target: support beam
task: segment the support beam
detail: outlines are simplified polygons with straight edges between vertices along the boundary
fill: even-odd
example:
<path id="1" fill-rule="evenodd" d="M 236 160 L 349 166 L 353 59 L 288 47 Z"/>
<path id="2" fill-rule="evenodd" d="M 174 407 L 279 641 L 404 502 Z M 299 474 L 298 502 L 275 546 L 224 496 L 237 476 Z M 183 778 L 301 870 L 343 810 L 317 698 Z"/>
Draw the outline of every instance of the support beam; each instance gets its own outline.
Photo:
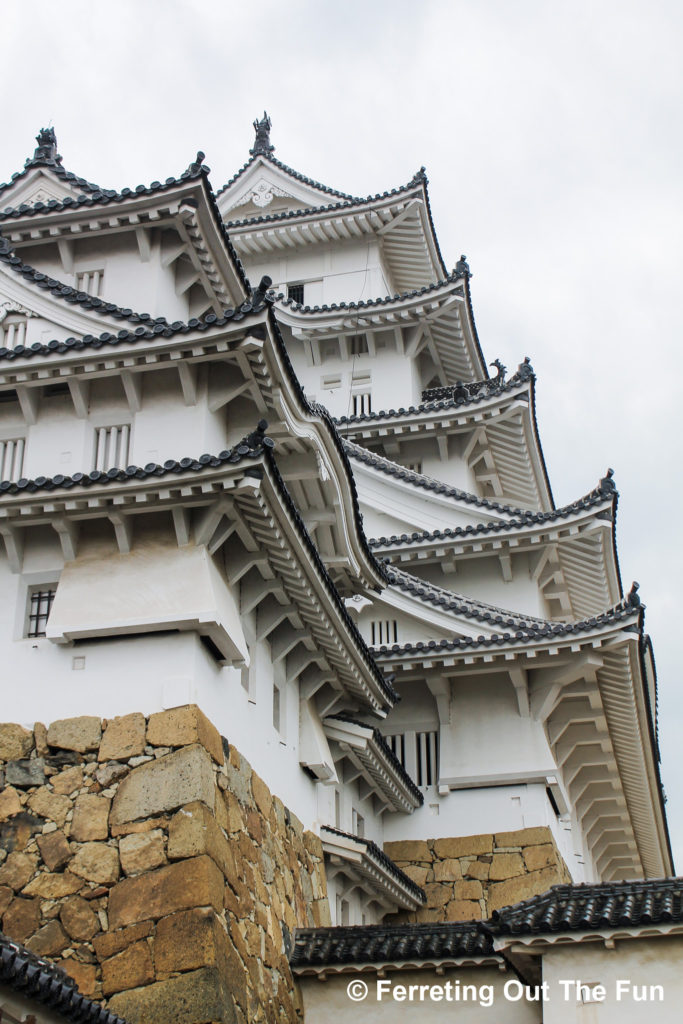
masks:
<path id="1" fill-rule="evenodd" d="M 140 411 L 142 404 L 142 378 L 140 374 L 135 374 L 128 370 L 121 371 L 121 379 L 128 404 L 131 413 L 134 414 Z"/>
<path id="2" fill-rule="evenodd" d="M 191 541 L 191 516 L 188 509 L 182 506 L 177 506 L 172 509 L 172 514 L 178 547 L 189 545 Z"/>
<path id="3" fill-rule="evenodd" d="M 74 242 L 65 238 L 57 238 L 57 244 L 58 250 L 63 269 L 66 274 L 71 275 L 75 273 L 74 258 Z"/>
<path id="4" fill-rule="evenodd" d="M 0 527 L 0 534 L 2 534 L 6 549 L 9 565 L 12 573 L 17 574 L 21 572 L 23 564 L 24 542 L 23 532 L 15 527 L 7 524 L 2 524 Z"/>
<path id="5" fill-rule="evenodd" d="M 127 554 L 131 552 L 133 533 L 131 516 L 117 512 L 109 514 L 109 518 L 114 527 L 117 543 L 121 554 Z"/>
<path id="6" fill-rule="evenodd" d="M 183 394 L 183 399 L 186 406 L 194 406 L 197 402 L 197 365 L 181 362 L 177 366 Z"/>
<path id="7" fill-rule="evenodd" d="M 24 385 L 17 385 L 16 390 L 22 413 L 27 425 L 35 425 L 38 419 L 39 397 L 39 388 L 30 388 Z"/>
<path id="8" fill-rule="evenodd" d="M 86 419 L 89 412 L 89 395 L 90 385 L 88 381 L 80 380 L 76 378 L 71 378 L 68 382 L 68 384 L 76 415 L 80 419 Z"/>
<path id="9" fill-rule="evenodd" d="M 142 262 L 149 262 L 151 258 L 151 242 L 149 232 L 143 227 L 136 227 L 135 232 L 140 258 Z"/>
<path id="10" fill-rule="evenodd" d="M 530 714 L 529 692 L 528 675 L 527 671 L 519 667 L 514 667 L 509 670 L 510 678 L 515 690 L 518 706 L 519 715 L 523 718 L 528 718 Z"/>
<path id="11" fill-rule="evenodd" d="M 77 556 L 77 548 L 79 529 L 78 524 L 63 517 L 51 520 L 51 524 L 58 534 L 65 562 L 74 561 Z"/>

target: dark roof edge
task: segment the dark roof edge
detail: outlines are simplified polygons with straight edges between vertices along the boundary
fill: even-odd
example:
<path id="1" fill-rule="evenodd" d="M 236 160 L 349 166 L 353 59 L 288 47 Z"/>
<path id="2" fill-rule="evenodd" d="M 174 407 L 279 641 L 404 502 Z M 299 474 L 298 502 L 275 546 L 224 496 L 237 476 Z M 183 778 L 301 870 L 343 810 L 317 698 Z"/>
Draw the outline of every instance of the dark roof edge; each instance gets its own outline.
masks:
<path id="1" fill-rule="evenodd" d="M 359 726 L 372 731 L 372 737 L 403 782 L 421 806 L 424 802 L 424 795 L 395 754 L 382 734 L 377 727 L 366 723 L 349 715 L 339 713 L 331 715 L 326 715 L 325 718 Z"/>
<path id="2" fill-rule="evenodd" d="M 536 409 L 535 390 L 536 377 L 532 375 L 531 382 L 531 397 L 532 427 L 541 465 L 543 476 L 545 482 L 550 503 L 552 510 L 556 507 L 548 472 L 546 462 L 538 428 Z"/>
<path id="3" fill-rule="evenodd" d="M 105 1008 L 102 1003 L 93 1000 L 80 993 L 76 983 L 64 970 L 48 959 L 38 956 L 19 943 L 0 932 L 0 983 L 5 984 L 28 1000 L 34 1000 L 61 1015 L 65 1020 L 80 1024 L 128 1024 L 123 1018 Z"/>
<path id="4" fill-rule="evenodd" d="M 476 349 L 484 373 L 487 379 L 491 377 L 484 357 L 477 329 L 472 300 L 470 284 L 471 274 L 467 273 L 465 281 L 465 293 L 466 303 Z"/>
<path id="5" fill-rule="evenodd" d="M 257 152 L 216 192 L 217 197 L 227 190 L 255 163 L 259 156 L 268 161 L 302 184 L 308 185 L 322 192 L 344 199 L 355 200 L 359 198 L 325 185 L 300 173 L 271 155 L 261 152 Z"/>
<path id="6" fill-rule="evenodd" d="M 364 845 L 369 854 L 376 860 L 422 903 L 426 902 L 426 892 L 404 873 L 372 840 L 349 833 L 332 826 L 322 825 L 321 830 Z"/>
<path id="7" fill-rule="evenodd" d="M 640 629 L 639 658 L 648 725 L 648 733 L 652 753 L 657 786 L 658 801 L 660 810 L 669 861 L 673 871 L 675 868 L 671 840 L 665 806 L 666 800 L 661 774 L 661 756 L 659 744 L 658 721 L 655 717 L 658 706 L 658 679 L 651 638 L 644 631 L 644 608 L 641 608 Z M 655 708 L 652 707 L 647 681 L 647 674 L 645 666 L 645 651 L 649 651 L 653 666 L 655 689 Z"/>

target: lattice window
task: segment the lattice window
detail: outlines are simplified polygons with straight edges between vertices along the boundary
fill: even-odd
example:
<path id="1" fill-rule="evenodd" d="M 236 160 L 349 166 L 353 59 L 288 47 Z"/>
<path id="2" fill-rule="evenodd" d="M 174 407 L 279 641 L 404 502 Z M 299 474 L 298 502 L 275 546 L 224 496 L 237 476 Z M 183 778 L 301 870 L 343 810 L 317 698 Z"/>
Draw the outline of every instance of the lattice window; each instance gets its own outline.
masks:
<path id="1" fill-rule="evenodd" d="M 416 781 L 418 786 L 422 787 L 435 785 L 437 780 L 438 762 L 438 731 L 433 731 L 416 733 L 416 754 L 417 762 Z"/>
<path id="2" fill-rule="evenodd" d="M 125 468 L 129 465 L 130 427 L 129 423 L 114 426 L 96 428 L 95 447 L 93 466 L 94 470 L 106 471 L 112 468 Z"/>
<path id="3" fill-rule="evenodd" d="M 287 286 L 287 295 L 288 299 L 295 303 L 303 305 L 304 303 L 304 293 L 305 287 L 303 283 L 291 284 Z"/>
<path id="4" fill-rule="evenodd" d="M 352 415 L 357 416 L 367 415 L 372 412 L 371 395 L 370 390 L 366 391 L 355 391 L 352 395 Z"/>
<path id="5" fill-rule="evenodd" d="M 53 586 L 39 586 L 30 589 L 28 597 L 28 612 L 26 637 L 31 638 L 46 637 L 46 627 L 57 588 Z"/>
<path id="6" fill-rule="evenodd" d="M 23 474 L 23 469 L 25 445 L 25 438 L 17 438 L 0 441 L 0 480 L 15 481 L 20 479 Z"/>
<path id="7" fill-rule="evenodd" d="M 104 269 L 90 269 L 81 271 L 76 274 L 76 290 L 83 292 L 94 297 L 101 297 L 103 284 Z"/>
<path id="8" fill-rule="evenodd" d="M 422 473 L 422 464 L 420 460 L 415 462 L 405 463 L 407 469 L 420 474 Z"/>
<path id="9" fill-rule="evenodd" d="M 22 317 L 8 315 L 0 325 L 0 347 L 4 347 L 10 351 L 21 345 L 25 345 L 26 341 L 27 325 L 27 319 Z"/>
<path id="10" fill-rule="evenodd" d="M 397 620 L 373 620 L 371 623 L 371 646 L 377 646 L 396 643 L 398 642 L 398 635 Z"/>

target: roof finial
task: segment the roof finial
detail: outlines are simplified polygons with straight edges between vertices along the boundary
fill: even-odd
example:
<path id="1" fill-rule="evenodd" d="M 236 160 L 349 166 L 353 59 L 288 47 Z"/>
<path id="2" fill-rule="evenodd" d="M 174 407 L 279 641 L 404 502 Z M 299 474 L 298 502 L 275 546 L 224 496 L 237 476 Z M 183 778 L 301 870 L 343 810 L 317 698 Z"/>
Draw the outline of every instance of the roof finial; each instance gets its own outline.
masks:
<path id="1" fill-rule="evenodd" d="M 471 275 L 470 268 L 464 253 L 456 263 L 455 272 L 456 276 L 469 278 Z"/>
<path id="2" fill-rule="evenodd" d="M 36 138 L 38 145 L 34 152 L 33 157 L 26 160 L 26 167 L 35 165 L 46 164 L 61 164 L 62 158 L 57 151 L 57 142 L 54 128 L 50 127 L 48 128 L 41 128 Z"/>
<path id="3" fill-rule="evenodd" d="M 275 147 L 270 143 L 270 131 L 272 123 L 265 110 L 261 120 L 256 119 L 253 123 L 256 135 L 254 146 L 250 150 L 251 156 L 262 155 L 269 156 L 274 150 Z"/>

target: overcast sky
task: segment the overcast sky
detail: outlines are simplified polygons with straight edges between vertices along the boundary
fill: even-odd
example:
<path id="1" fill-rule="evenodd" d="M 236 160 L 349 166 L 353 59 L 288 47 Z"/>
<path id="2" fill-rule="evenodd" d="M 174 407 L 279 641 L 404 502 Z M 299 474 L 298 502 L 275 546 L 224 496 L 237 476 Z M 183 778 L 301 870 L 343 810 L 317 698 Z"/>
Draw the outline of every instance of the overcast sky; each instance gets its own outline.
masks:
<path id="1" fill-rule="evenodd" d="M 180 173 L 202 148 L 216 190 L 248 159 L 254 117 L 268 109 L 277 157 L 307 175 L 347 192 L 369 194 L 402 184 L 426 164 L 437 231 L 447 266 L 466 252 L 474 275 L 471 286 L 478 329 L 487 360 L 500 357 L 511 370 L 528 354 L 536 371 L 539 425 L 556 501 L 563 505 L 593 488 L 610 465 L 620 492 L 618 543 L 625 589 L 638 578 L 658 664 L 664 784 L 676 864 L 683 873 L 683 714 L 675 610 L 681 573 L 679 441 L 680 254 L 683 239 L 681 145 L 683 6 L 678 0 L 462 0 L 288 0 L 261 0 L 257 5 L 215 0 L 2 0 L 3 55 L 0 72 L 3 106 L 0 181 L 22 167 L 40 127 L 53 123 L 66 168 L 106 187 L 132 186 Z"/>

